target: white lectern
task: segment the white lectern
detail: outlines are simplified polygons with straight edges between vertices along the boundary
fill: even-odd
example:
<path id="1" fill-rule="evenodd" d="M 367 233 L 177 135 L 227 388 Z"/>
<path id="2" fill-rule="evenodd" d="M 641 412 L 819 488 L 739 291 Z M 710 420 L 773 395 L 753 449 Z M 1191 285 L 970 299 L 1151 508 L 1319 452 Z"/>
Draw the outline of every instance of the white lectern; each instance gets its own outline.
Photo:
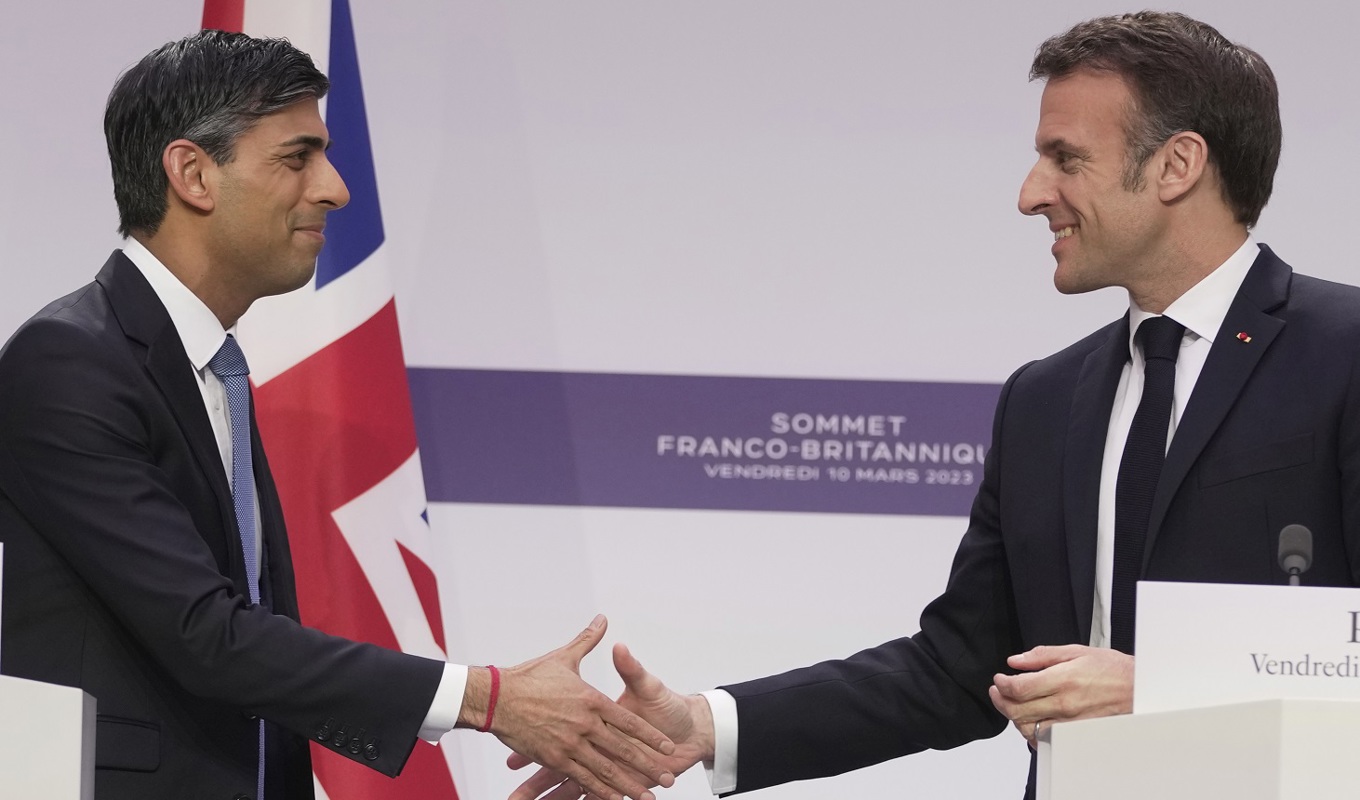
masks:
<path id="1" fill-rule="evenodd" d="M 0 795 L 28 800 L 94 800 L 95 699 L 80 689 L 0 675 L 0 759 Z"/>
<path id="2" fill-rule="evenodd" d="M 1058 724 L 1040 734 L 1038 800 L 1148 800 L 1202 800 L 1216 797 L 1237 800 L 1315 800 L 1358 796 L 1360 783 L 1354 756 L 1360 738 L 1360 700 L 1276 699 L 1202 708 L 1120 716 Z"/>
<path id="3" fill-rule="evenodd" d="M 1040 735 L 1038 786 L 1039 800 L 1119 800 L 1232 798 L 1236 800 L 1317 800 L 1360 796 L 1360 776 L 1354 755 L 1360 739 L 1360 589 L 1144 582 L 1139 583 L 1133 714 L 1056 724 Z"/>

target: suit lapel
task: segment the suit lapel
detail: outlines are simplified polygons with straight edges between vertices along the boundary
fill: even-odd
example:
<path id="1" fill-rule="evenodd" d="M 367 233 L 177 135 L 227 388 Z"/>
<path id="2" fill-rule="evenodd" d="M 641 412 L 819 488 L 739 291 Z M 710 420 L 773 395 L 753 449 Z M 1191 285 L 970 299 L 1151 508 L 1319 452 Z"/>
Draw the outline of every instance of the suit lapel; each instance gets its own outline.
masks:
<path id="1" fill-rule="evenodd" d="M 262 591 L 267 592 L 268 606 L 274 613 L 288 616 L 297 622 L 299 615 L 290 549 L 285 532 L 285 522 L 280 501 L 255 420 L 253 391 L 250 413 L 253 467 L 261 520 L 264 561 L 262 565 Z"/>
<path id="2" fill-rule="evenodd" d="M 1150 560 L 1159 530 L 1172 501 L 1189 471 L 1223 421 L 1264 354 L 1285 326 L 1284 321 L 1270 314 L 1287 300 L 1291 269 L 1263 245 L 1258 256 L 1232 303 L 1216 338 L 1171 442 L 1153 501 L 1143 560 L 1144 570 Z M 1247 344 L 1237 338 L 1239 332 L 1247 332 L 1252 340 Z"/>
<path id="3" fill-rule="evenodd" d="M 1121 371 L 1128 358 L 1128 315 L 1121 322 L 1110 326 L 1110 333 L 1106 342 L 1086 357 L 1074 391 L 1064 456 L 1063 487 L 1067 549 L 1076 617 L 1080 632 L 1079 642 L 1089 641 L 1093 609 L 1101 471 L 1110 414 Z"/>
<path id="4" fill-rule="evenodd" d="M 223 531 L 235 533 L 237 529 L 230 487 L 200 391 L 190 372 L 190 362 L 169 315 L 151 287 L 134 264 L 120 252 L 115 252 L 106 263 L 96 279 L 105 289 L 112 307 L 126 335 L 146 348 L 145 366 L 170 408 L 218 502 Z M 234 553 L 233 561 L 241 561 L 241 575 L 245 574 L 238 536 L 225 536 L 228 552 Z"/>

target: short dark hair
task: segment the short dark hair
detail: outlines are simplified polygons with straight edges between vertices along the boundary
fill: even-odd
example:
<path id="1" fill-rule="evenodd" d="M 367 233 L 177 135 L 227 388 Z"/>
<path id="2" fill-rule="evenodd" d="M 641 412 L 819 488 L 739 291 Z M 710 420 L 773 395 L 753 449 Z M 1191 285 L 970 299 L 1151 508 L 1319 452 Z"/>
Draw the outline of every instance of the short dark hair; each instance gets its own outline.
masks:
<path id="1" fill-rule="evenodd" d="M 1189 130 L 1202 135 L 1209 147 L 1209 162 L 1218 169 L 1224 197 L 1239 223 L 1254 226 L 1271 194 L 1281 148 L 1281 129 L 1276 78 L 1262 57 L 1247 47 L 1232 43 L 1211 26 L 1179 13 L 1144 12 L 1091 19 L 1045 41 L 1038 49 L 1030 70 L 1030 79 L 1058 79 L 1083 69 L 1115 73 L 1127 82 L 1134 99 L 1127 128 L 1128 159 L 1123 182 L 1131 191 L 1140 187 L 1142 170 L 1151 155 L 1176 133 Z"/>
<path id="2" fill-rule="evenodd" d="M 282 39 L 255 39 L 244 34 L 206 30 L 155 49 L 119 77 L 112 90 L 106 108 L 104 124 L 120 221 L 119 232 L 125 237 L 136 231 L 154 234 L 166 215 L 168 180 L 162 165 L 162 154 L 168 143 L 181 138 L 197 143 L 218 165 L 232 161 L 236 140 L 263 117 L 303 100 L 325 96 L 330 82 L 315 66 L 310 57 Z"/>

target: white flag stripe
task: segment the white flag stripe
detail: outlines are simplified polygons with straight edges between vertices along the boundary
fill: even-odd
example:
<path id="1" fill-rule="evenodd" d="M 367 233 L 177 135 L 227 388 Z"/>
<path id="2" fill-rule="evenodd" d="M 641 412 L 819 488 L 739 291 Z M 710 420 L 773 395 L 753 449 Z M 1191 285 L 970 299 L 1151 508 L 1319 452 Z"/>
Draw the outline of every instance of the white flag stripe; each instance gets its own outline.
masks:
<path id="1" fill-rule="evenodd" d="M 401 467 L 371 489 L 334 512 L 333 516 L 375 593 L 403 651 L 431 658 L 444 659 L 445 655 L 436 642 L 402 556 L 396 545 L 398 541 L 423 559 L 428 551 L 428 526 L 422 517 L 426 504 L 418 452 L 413 454 Z"/>
<path id="2" fill-rule="evenodd" d="M 393 299 L 393 288 L 385 254 L 386 248 L 381 246 L 368 259 L 319 290 L 313 288 L 315 280 L 309 286 L 288 294 L 257 301 L 243 319 L 238 337 L 251 367 L 251 378 L 257 387 L 261 386 L 337 340 L 369 319 Z"/>
<path id="3" fill-rule="evenodd" d="M 296 47 L 311 56 L 316 67 L 324 73 L 329 74 L 329 44 L 331 13 L 331 0 L 291 0 L 284 2 L 275 0 L 263 2 L 247 2 L 245 6 L 243 30 L 256 38 L 286 38 Z"/>

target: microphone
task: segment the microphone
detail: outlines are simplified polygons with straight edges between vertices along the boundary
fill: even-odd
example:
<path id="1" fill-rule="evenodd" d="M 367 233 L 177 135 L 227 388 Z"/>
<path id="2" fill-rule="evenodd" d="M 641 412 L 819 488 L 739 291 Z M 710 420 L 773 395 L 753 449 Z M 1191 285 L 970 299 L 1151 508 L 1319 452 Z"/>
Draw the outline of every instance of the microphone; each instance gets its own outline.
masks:
<path id="1" fill-rule="evenodd" d="M 1285 526 L 1279 535 L 1278 556 L 1279 565 L 1290 577 L 1290 586 L 1300 586 L 1299 575 L 1307 571 L 1311 565 L 1313 554 L 1311 531 L 1303 525 L 1293 524 Z"/>

